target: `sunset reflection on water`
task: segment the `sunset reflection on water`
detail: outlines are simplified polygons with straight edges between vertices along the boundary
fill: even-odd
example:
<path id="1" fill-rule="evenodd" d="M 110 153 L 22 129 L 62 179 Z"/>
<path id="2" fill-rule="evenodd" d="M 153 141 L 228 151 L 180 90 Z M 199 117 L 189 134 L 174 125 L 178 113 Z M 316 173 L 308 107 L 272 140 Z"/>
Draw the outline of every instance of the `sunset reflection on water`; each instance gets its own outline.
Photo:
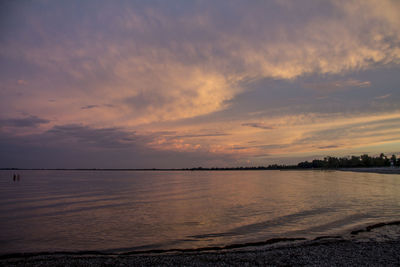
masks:
<path id="1" fill-rule="evenodd" d="M 263 241 L 275 237 L 302 237 L 311 238 L 316 236 L 345 233 L 356 227 L 371 223 L 400 219 L 400 181 L 398 175 L 391 175 L 327 171 L 173 171 L 21 171 L 21 182 L 14 183 L 10 171 L 1 171 L 0 204 L 0 253 L 43 251 L 107 250 L 122 251 L 150 249 L 193 248 L 209 246 L 220 246 L 236 243 Z"/>

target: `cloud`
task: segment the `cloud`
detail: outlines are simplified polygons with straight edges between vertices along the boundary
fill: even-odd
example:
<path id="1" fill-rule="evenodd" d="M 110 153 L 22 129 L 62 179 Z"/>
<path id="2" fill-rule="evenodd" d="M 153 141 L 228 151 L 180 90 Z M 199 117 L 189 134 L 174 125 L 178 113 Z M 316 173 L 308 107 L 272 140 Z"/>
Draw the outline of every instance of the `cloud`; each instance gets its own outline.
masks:
<path id="1" fill-rule="evenodd" d="M 383 95 L 375 97 L 375 99 L 385 99 L 390 97 L 392 95 L 390 94 L 387 94 Z"/>
<path id="2" fill-rule="evenodd" d="M 337 148 L 340 146 L 336 145 L 329 145 L 325 146 L 317 147 L 320 149 L 326 149 Z"/>
<path id="3" fill-rule="evenodd" d="M 85 17 L 75 11 L 76 5 L 42 3 L 25 8 L 24 19 L 19 21 L 15 29 L 5 32 L 7 42 L 1 44 L 1 55 L 11 62 L 24 62 L 29 68 L 31 88 L 41 88 L 30 100 L 30 112 L 40 112 L 43 98 L 54 93 L 53 88 L 63 88 L 57 107 L 50 108 L 55 115 L 62 117 L 72 104 L 80 108 L 90 101 L 102 102 L 106 99 L 117 109 L 112 113 L 99 108 L 93 110 L 98 116 L 81 117 L 75 114 L 75 121 L 70 117 L 68 122 L 90 121 L 94 125 L 119 123 L 131 126 L 158 121 L 168 121 L 199 116 L 226 109 L 228 101 L 247 89 L 241 81 L 264 78 L 285 79 L 292 80 L 306 74 L 337 74 L 368 69 L 379 65 L 398 64 L 400 60 L 399 40 L 400 24 L 395 14 L 400 12 L 398 3 L 391 1 L 368 1 L 362 4 L 356 1 L 344 1 L 293 3 L 282 5 L 281 1 L 245 3 L 238 1 L 224 2 L 191 2 L 180 7 L 158 3 L 123 3 L 112 5 L 102 2 L 94 4 L 90 2 L 80 7 L 85 11 Z M 363 87 L 371 85 L 366 81 L 348 80 L 319 86 L 330 88 Z M 12 105 L 28 106 L 25 99 L 15 98 Z M 42 8 L 53 11 L 48 14 L 61 14 L 59 18 L 42 13 Z M 41 79 L 43 72 L 50 78 L 46 82 Z M 66 9 L 71 12 L 57 12 Z M 32 36 L 41 36 L 37 40 Z"/>
<path id="4" fill-rule="evenodd" d="M 206 166 L 225 166 L 232 162 L 232 158 L 229 154 L 223 157 L 204 151 L 182 151 L 160 150 L 151 145 L 151 142 L 166 133 L 159 133 L 139 134 L 116 128 L 96 128 L 80 125 L 58 125 L 43 133 L 18 136 L 5 132 L 0 131 L 0 157 L 1 167 L 38 168 L 176 168 Z"/>
<path id="5" fill-rule="evenodd" d="M 190 138 L 207 137 L 214 137 L 229 136 L 229 134 L 225 133 L 208 133 L 206 134 L 193 134 L 179 135 L 175 137 L 178 138 Z"/>
<path id="6" fill-rule="evenodd" d="M 270 149 L 278 149 L 287 148 L 291 146 L 291 144 L 271 144 L 267 145 L 259 145 L 256 147 L 269 150 Z"/>
<path id="7" fill-rule="evenodd" d="M 100 105 L 94 104 L 96 105 L 91 104 L 93 105 L 86 105 L 81 107 L 80 109 L 91 109 L 104 107 L 111 108 L 115 108 L 115 105 L 111 104 L 104 104 Z"/>
<path id="8" fill-rule="evenodd" d="M 29 117 L 19 118 L 14 118 L 4 119 L 0 119 L 0 127 L 36 127 L 42 124 L 46 124 L 50 122 L 51 121 L 35 116 L 27 116 Z"/>
<path id="9" fill-rule="evenodd" d="M 312 83 L 304 84 L 305 87 L 318 91 L 327 92 L 332 92 L 346 90 L 353 88 L 360 88 L 372 86 L 370 81 L 363 81 L 352 79 L 348 79 L 350 80 L 329 81 L 325 82 Z"/>
<path id="10" fill-rule="evenodd" d="M 243 146 L 233 146 L 233 150 L 242 150 L 249 149 L 249 147 Z"/>
<path id="11" fill-rule="evenodd" d="M 275 128 L 275 127 L 268 125 L 266 125 L 262 123 L 244 123 L 240 124 L 243 126 L 247 126 L 251 127 L 258 128 L 266 130 L 271 130 Z"/>
<path id="12" fill-rule="evenodd" d="M 318 147 L 319 149 L 338 148 L 339 145 L 332 145 L 332 143 L 340 144 L 341 148 L 348 148 L 364 146 L 395 141 L 400 139 L 400 132 L 398 128 L 400 121 L 400 117 L 395 115 L 387 117 L 383 116 L 371 117 L 363 117 L 346 120 L 346 118 L 337 124 L 333 123 L 324 125 L 320 125 L 318 130 L 314 130 L 304 131 L 301 138 L 293 140 L 293 145 L 300 145 L 314 147 Z M 322 146 L 320 144 L 328 144 Z"/>
<path id="13" fill-rule="evenodd" d="M 17 81 L 17 84 L 20 85 L 27 85 L 28 84 L 27 81 L 21 79 Z"/>
<path id="14" fill-rule="evenodd" d="M 91 109 L 99 107 L 98 105 L 85 105 L 87 106 L 82 106 L 81 109 Z"/>
<path id="15" fill-rule="evenodd" d="M 143 145 L 150 141 L 152 137 L 139 136 L 134 133 L 136 132 L 129 132 L 116 128 L 102 128 L 98 129 L 87 126 L 72 124 L 70 125 L 56 125 L 49 130 L 43 133 L 42 137 L 46 137 L 54 142 L 59 142 L 73 144 L 77 144 L 97 148 L 122 149 L 128 149 L 139 144 Z"/>
<path id="16" fill-rule="evenodd" d="M 337 141 L 343 148 L 381 142 L 398 137 L 395 124 L 387 120 L 387 114 L 398 112 L 397 90 L 400 61 L 400 3 L 391 0 L 373 1 L 316 1 L 312 0 L 296 1 L 194 1 L 165 3 L 160 1 L 110 2 L 101 1 L 52 2 L 44 1 L 29 5 L 24 2 L 11 2 L 5 5 L 7 9 L 0 47 L 0 104 L 1 123 L 13 127 L 10 132 L 27 137 L 18 141 L 35 142 L 60 148 L 114 151 L 139 160 L 135 154 L 147 157 L 147 162 L 157 159 L 162 163 L 164 155 L 181 160 L 183 155 L 203 163 L 195 154 L 214 159 L 244 160 L 253 155 L 289 156 L 298 153 L 306 153 L 331 146 Z M 315 91 L 330 95 L 316 100 Z M 21 114 L 34 114 L 38 117 L 17 118 Z M 387 100 L 370 102 L 378 93 L 385 94 L 376 98 Z M 384 123 L 367 124 L 381 119 Z"/>

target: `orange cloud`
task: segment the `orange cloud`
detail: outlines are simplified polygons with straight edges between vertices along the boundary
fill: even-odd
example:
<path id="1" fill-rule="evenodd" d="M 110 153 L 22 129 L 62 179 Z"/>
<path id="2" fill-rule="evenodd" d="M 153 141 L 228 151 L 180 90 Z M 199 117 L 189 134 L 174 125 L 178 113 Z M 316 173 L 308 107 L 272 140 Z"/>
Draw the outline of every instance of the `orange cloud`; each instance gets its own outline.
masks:
<path id="1" fill-rule="evenodd" d="M 184 152 L 203 152 L 232 155 L 238 158 L 269 154 L 284 155 L 357 147 L 390 142 L 399 138 L 398 127 L 390 121 L 399 118 L 390 107 L 375 114 L 322 114 L 311 112 L 295 115 L 284 115 L 286 111 L 295 108 L 289 105 L 278 107 L 278 115 L 267 114 L 269 110 L 242 115 L 240 110 L 228 110 L 234 99 L 249 92 L 244 81 L 255 81 L 267 78 L 293 81 L 302 76 L 344 75 L 353 72 L 400 64 L 400 3 L 388 0 L 346 1 L 323 2 L 331 11 L 311 14 L 304 11 L 303 3 L 292 1 L 278 1 L 284 19 L 296 14 L 295 22 L 268 15 L 269 7 L 261 2 L 248 3 L 224 2 L 226 13 L 211 12 L 215 6 L 204 7 L 196 12 L 173 16 L 157 6 L 119 10 L 121 15 L 110 20 L 106 30 L 88 20 L 83 23 L 70 22 L 68 32 L 58 31 L 45 19 L 33 13 L 28 20 L 32 26 L 28 31 L 41 38 L 39 42 L 20 42 L 24 37 L 12 39 L 12 34 L 0 47 L 0 56 L 14 62 L 24 62 L 24 68 L 31 66 L 33 70 L 16 74 L 12 79 L 4 78 L 0 93 L 2 101 L 0 110 L 4 118 L 17 118 L 30 113 L 49 122 L 38 125 L 35 131 L 45 132 L 57 125 L 82 125 L 98 129 L 110 127 L 154 137 L 146 140 L 145 145 L 154 149 Z M 311 83 L 304 85 L 316 91 L 326 92 L 358 88 L 373 89 L 373 81 L 345 76 L 334 81 Z M 205 119 L 192 124 L 189 120 L 224 111 L 232 112 L 209 122 Z M 100 6 L 91 16 L 112 14 L 109 10 Z M 377 99 L 388 99 L 391 94 L 382 93 Z M 284 96 L 296 98 L 296 91 Z M 174 134 L 154 134 L 174 130 Z M 19 77 L 29 77 L 29 84 Z M 226 24 L 225 19 L 232 19 Z"/>
<path id="2" fill-rule="evenodd" d="M 368 1 L 362 4 L 357 1 L 332 1 L 341 16 L 321 17 L 311 17 L 296 29 L 283 23 L 276 28 L 270 27 L 254 28 L 253 22 L 264 19 L 243 9 L 243 22 L 238 29 L 223 31 L 214 25 L 220 18 L 205 14 L 176 19 L 168 16 L 159 10 L 149 8 L 142 14 L 128 8 L 119 19 L 114 22 L 115 28 L 132 32 L 133 39 L 125 38 L 121 40 L 105 39 L 91 32 L 91 37 L 74 42 L 57 42 L 36 22 L 45 41 L 41 46 L 27 48 L 21 43 L 15 44 L 14 52 L 7 47 L 7 56 L 15 55 L 18 50 L 25 59 L 51 73 L 55 69 L 73 82 L 64 84 L 51 77 L 44 83 L 41 77 L 32 82 L 32 88 L 42 88 L 29 98 L 29 102 L 25 99 L 13 99 L 13 105 L 24 106 L 23 111 L 40 115 L 52 114 L 60 120 L 68 122 L 83 122 L 93 125 L 109 124 L 129 127 L 156 121 L 166 121 L 193 117 L 219 111 L 227 107 L 227 102 L 246 89 L 240 86 L 240 81 L 257 77 L 270 77 L 282 79 L 292 79 L 308 73 L 338 73 L 369 68 L 377 64 L 400 63 L 400 49 L 394 44 L 400 35 L 398 14 L 400 10 L 398 3 L 391 1 Z M 202 31 L 215 39 L 197 42 L 189 38 L 176 41 L 166 37 L 162 44 L 152 40 L 142 40 L 134 35 L 153 34 L 158 32 L 152 21 L 160 21 L 166 31 L 179 31 L 182 37 L 194 30 Z M 346 80 L 323 85 L 312 85 L 316 88 L 333 90 L 348 87 L 365 87 L 370 85 L 368 81 Z M 63 93 L 57 92 L 58 100 L 57 105 L 43 105 L 42 98 L 54 98 L 53 87 L 62 87 Z M 93 109 L 85 113 L 78 109 L 83 106 L 101 104 L 105 102 L 115 105 L 113 110 L 105 107 Z M 282 5 L 286 8 L 295 8 L 299 3 Z M 77 29 L 82 37 L 89 29 Z"/>

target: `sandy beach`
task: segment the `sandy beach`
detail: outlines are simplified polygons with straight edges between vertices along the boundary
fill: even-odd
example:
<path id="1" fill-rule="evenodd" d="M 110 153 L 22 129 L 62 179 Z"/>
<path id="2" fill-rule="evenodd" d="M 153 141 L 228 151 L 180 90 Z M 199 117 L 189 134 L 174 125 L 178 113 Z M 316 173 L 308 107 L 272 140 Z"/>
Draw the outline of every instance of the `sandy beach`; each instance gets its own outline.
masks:
<path id="1" fill-rule="evenodd" d="M 355 230 L 343 236 L 320 237 L 313 240 L 273 242 L 267 245 L 247 246 L 235 249 L 213 249 L 201 251 L 183 252 L 172 251 L 161 253 L 148 252 L 119 254 L 83 253 L 50 253 L 1 255 L 0 266 L 261 266 L 289 266 L 293 265 L 300 266 L 326 266 L 339 265 L 362 266 L 392 266 L 400 264 L 400 221 L 383 223 L 368 226 L 364 228 Z"/>

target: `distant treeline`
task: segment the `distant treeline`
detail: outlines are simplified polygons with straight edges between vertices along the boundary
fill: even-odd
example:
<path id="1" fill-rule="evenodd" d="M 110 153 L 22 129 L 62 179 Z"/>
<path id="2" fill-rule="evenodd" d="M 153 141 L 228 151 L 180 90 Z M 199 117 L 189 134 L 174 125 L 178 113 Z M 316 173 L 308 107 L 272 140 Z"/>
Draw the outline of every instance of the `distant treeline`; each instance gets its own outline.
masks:
<path id="1" fill-rule="evenodd" d="M 309 169 L 313 168 L 320 169 L 352 168 L 373 167 L 379 167 L 400 166 L 400 157 L 398 160 L 394 154 L 389 158 L 382 153 L 376 157 L 372 157 L 366 154 L 360 156 L 342 157 L 339 158 L 330 156 L 324 158 L 323 160 L 319 159 L 315 159 L 311 162 L 307 161 L 301 162 L 296 165 L 282 165 L 274 164 L 266 166 L 248 167 L 232 167 L 222 168 L 218 167 L 210 168 L 205 168 L 201 167 L 185 169 L 186 170 L 263 170 L 286 169 Z"/>
<path id="2" fill-rule="evenodd" d="M 218 167 L 206 168 L 202 167 L 175 169 L 161 169 L 157 168 L 147 169 L 100 169 L 102 168 L 94 169 L 36 169 L 2 168 L 0 170 L 71 170 L 94 171 L 176 171 L 189 170 L 193 171 L 222 170 L 274 170 L 297 169 L 326 169 L 349 168 L 378 167 L 386 167 L 393 166 L 400 167 L 400 157 L 398 160 L 394 154 L 389 158 L 382 153 L 376 157 L 372 157 L 366 154 L 360 156 L 342 157 L 339 158 L 330 156 L 325 157 L 323 160 L 319 159 L 315 159 L 310 162 L 308 161 L 301 162 L 296 165 L 284 165 L 274 164 L 266 166 L 243 167 Z"/>
<path id="3" fill-rule="evenodd" d="M 372 157 L 366 154 L 359 156 L 343 157 L 339 158 L 330 156 L 326 157 L 322 160 L 314 160 L 310 162 L 307 161 L 298 163 L 297 166 L 299 168 L 346 168 L 369 167 L 383 167 L 396 166 L 400 166 L 400 157 L 398 160 L 394 154 L 389 158 L 382 153 L 376 157 Z"/>

